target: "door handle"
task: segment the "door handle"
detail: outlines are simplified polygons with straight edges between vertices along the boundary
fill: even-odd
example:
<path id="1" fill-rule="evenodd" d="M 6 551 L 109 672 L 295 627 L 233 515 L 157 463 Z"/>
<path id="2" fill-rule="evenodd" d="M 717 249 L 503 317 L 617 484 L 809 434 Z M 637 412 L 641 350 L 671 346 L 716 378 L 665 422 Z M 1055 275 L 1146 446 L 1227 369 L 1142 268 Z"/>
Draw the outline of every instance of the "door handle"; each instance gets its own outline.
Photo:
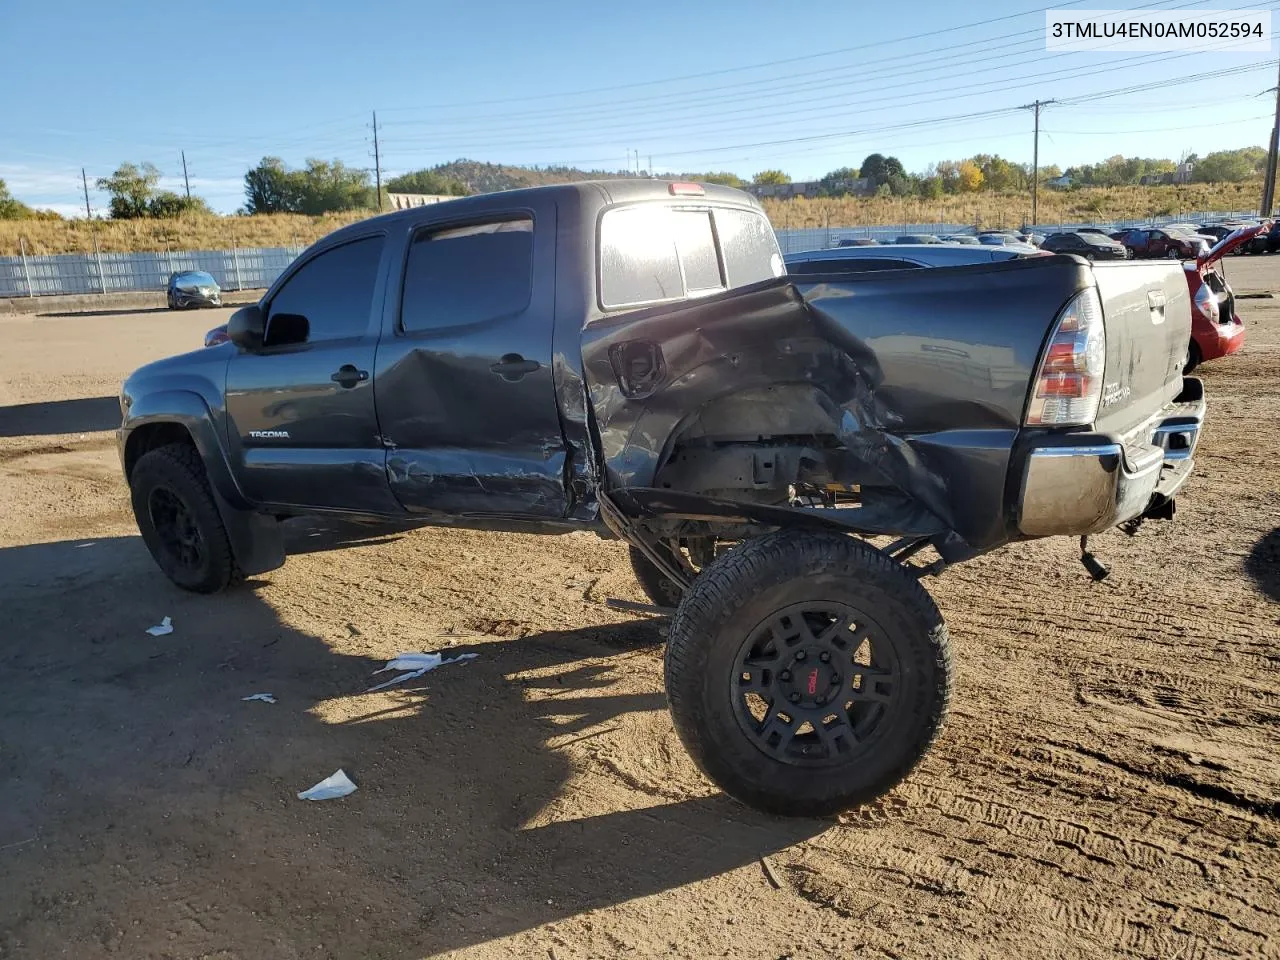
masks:
<path id="1" fill-rule="evenodd" d="M 500 361 L 491 365 L 489 370 L 509 382 L 517 381 L 526 375 L 540 369 L 540 362 L 531 360 L 525 360 L 521 355 L 512 353 L 504 355 Z"/>
<path id="2" fill-rule="evenodd" d="M 353 365 L 345 363 L 338 371 L 331 375 L 331 380 L 344 388 L 351 388 L 362 382 L 367 381 L 369 377 L 368 371 L 358 369 Z"/>

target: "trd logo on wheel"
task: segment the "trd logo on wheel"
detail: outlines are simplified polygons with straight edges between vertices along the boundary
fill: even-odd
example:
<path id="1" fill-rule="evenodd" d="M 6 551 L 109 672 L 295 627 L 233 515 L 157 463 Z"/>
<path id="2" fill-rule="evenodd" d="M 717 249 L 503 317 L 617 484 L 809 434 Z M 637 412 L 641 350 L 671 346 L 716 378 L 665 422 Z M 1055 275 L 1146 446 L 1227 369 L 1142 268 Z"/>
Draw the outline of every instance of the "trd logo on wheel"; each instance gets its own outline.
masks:
<path id="1" fill-rule="evenodd" d="M 809 695 L 815 695 L 817 690 L 818 675 L 819 671 L 815 669 L 809 675 L 807 682 L 807 691 Z"/>

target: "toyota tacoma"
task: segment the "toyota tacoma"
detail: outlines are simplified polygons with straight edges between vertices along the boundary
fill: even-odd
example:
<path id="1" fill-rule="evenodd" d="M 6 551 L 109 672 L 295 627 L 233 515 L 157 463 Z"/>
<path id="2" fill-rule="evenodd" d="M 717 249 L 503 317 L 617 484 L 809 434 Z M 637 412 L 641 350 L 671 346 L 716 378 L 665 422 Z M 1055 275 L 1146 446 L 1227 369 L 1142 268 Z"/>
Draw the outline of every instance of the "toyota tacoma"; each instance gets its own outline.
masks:
<path id="1" fill-rule="evenodd" d="M 701 769 L 730 795 L 761 809 L 789 815 L 826 814 L 879 796 L 908 774 L 940 731 L 952 685 L 947 627 L 921 580 L 1014 540 L 1093 533 L 1173 515 L 1173 497 L 1188 476 L 1205 409 L 1200 381 L 1183 376 L 1192 316 L 1180 263 L 1093 263 L 1064 254 L 960 267 L 788 276 L 774 235 L 757 202 L 742 192 L 710 185 L 635 179 L 554 186 L 471 197 L 365 220 L 336 231 L 301 254 L 258 303 L 232 315 L 225 342 L 140 368 L 123 385 L 119 449 L 140 533 L 159 566 L 180 588 L 211 593 L 285 562 L 280 519 L 309 513 L 551 533 L 588 529 L 626 541 L 638 579 L 657 605 L 672 608 L 664 677 L 676 731 Z M 1081 543 L 1095 577 L 1106 572 Z"/>

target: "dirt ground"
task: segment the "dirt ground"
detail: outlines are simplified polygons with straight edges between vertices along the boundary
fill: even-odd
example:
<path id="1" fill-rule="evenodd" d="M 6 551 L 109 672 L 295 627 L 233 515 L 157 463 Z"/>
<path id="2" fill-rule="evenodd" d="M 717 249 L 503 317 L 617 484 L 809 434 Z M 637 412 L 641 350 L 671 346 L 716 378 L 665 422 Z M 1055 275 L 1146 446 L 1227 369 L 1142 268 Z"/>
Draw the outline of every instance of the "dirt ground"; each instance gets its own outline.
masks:
<path id="1" fill-rule="evenodd" d="M 1245 353 L 1202 367 L 1212 403 L 1195 476 L 1179 502 L 1178 522 L 1096 537 L 1095 552 L 1113 568 L 1110 580 L 1092 584 L 1067 540 L 1017 545 L 926 581 L 949 621 L 959 673 L 950 724 L 922 767 L 883 801 L 833 821 L 774 821 L 733 804 L 701 778 L 676 740 L 663 705 L 659 624 L 604 607 L 606 597 L 641 600 L 619 545 L 584 534 L 545 538 L 440 530 L 374 536 L 341 550 L 323 549 L 349 534 L 301 524 L 285 567 L 221 597 L 186 596 L 164 580 L 136 536 L 113 446 L 118 382 L 137 364 L 194 346 L 226 312 L 0 319 L 0 874 L 0 958 L 553 957 L 1160 957 L 1280 956 L 1280 299 L 1242 301 L 1249 332 Z M 403 649 L 477 653 L 403 688 L 365 694 L 385 660 Z M 1233 259 L 1227 267 L 1238 292 L 1280 290 L 1280 256 Z M 303 803 L 294 794 L 343 767 L 360 789 L 338 802 Z M 143 632 L 168 614 L 175 631 L 156 639 Z M 276 705 L 240 700 L 256 692 L 274 693 Z"/>

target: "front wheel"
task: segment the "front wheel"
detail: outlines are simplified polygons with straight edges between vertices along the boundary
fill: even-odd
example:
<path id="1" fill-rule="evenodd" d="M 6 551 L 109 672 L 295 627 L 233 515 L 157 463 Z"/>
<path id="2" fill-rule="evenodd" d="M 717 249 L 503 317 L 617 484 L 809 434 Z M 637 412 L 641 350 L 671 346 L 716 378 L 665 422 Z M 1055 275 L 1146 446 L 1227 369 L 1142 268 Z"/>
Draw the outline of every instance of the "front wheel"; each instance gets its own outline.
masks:
<path id="1" fill-rule="evenodd" d="M 180 588 L 200 593 L 216 593 L 241 578 L 220 513 L 215 502 L 198 452 L 188 444 L 175 443 L 149 451 L 138 460 L 129 477 L 132 506 L 138 527 L 146 546 L 164 573 Z"/>
<path id="2" fill-rule="evenodd" d="M 947 629 L 935 604 L 913 575 L 879 550 L 845 535 L 783 532 L 750 540 L 706 567 L 684 596 L 671 624 L 665 662 L 667 695 L 676 732 L 701 770 L 728 794 L 756 809 L 788 816 L 825 816 L 881 796 L 908 775 L 940 732 L 951 690 L 951 662 Z"/>

